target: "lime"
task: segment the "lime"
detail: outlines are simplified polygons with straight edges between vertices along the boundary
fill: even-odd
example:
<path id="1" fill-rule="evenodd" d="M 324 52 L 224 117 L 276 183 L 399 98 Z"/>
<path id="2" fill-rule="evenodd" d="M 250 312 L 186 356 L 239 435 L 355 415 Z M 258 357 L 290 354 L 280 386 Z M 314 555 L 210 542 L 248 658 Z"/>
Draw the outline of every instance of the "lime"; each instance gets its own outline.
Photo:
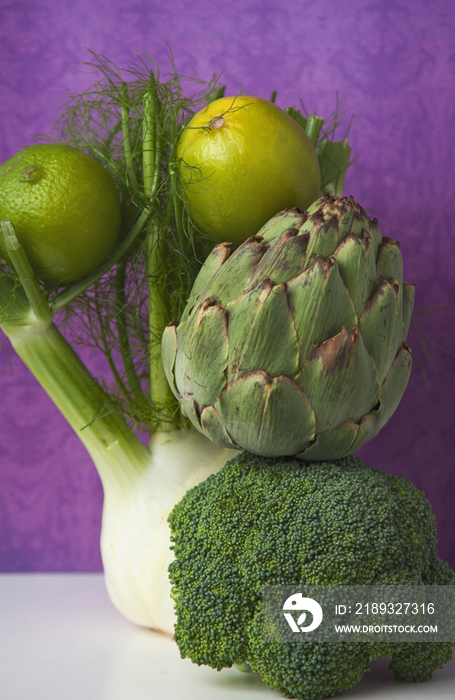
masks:
<path id="1" fill-rule="evenodd" d="M 81 278 L 100 265 L 115 246 L 119 235 L 121 218 L 119 197 L 114 181 L 106 169 L 94 158 L 65 144 L 38 144 L 25 147 L 0 166 L 0 220 L 10 220 L 35 272 L 40 279 L 56 283 L 68 283 Z M 9 264 L 7 255 L 0 239 L 0 256 Z"/>
<path id="2" fill-rule="evenodd" d="M 177 152 L 180 164 L 180 175 L 184 184 L 190 214 L 203 230 L 222 241 L 231 241 L 238 244 L 257 232 L 267 220 L 283 209 L 296 206 L 307 208 L 318 196 L 320 185 L 320 172 L 316 152 L 308 136 L 296 122 L 277 106 L 263 99 L 244 95 L 235 97 L 224 97 L 214 101 L 194 115 L 185 128 L 179 142 Z"/>

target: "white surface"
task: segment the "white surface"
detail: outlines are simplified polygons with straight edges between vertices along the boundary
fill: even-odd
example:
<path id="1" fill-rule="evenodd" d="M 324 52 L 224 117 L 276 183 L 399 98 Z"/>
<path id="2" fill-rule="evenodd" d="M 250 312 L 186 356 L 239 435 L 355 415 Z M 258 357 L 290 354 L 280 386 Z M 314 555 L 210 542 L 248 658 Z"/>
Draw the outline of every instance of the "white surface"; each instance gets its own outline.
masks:
<path id="1" fill-rule="evenodd" d="M 187 659 L 181 660 L 176 646 L 170 638 L 130 624 L 112 606 L 105 591 L 103 576 L 96 574 L 5 574 L 0 576 L 0 700 L 260 700 L 276 700 L 282 696 L 267 688 L 257 676 L 227 669 L 219 673 L 207 667 L 197 667 Z M 369 700 L 455 700 L 455 660 L 436 673 L 431 681 L 419 684 L 397 683 L 387 668 L 389 660 L 381 659 L 373 663 L 370 671 L 356 687 L 340 696 L 344 700 L 358 699 Z"/>

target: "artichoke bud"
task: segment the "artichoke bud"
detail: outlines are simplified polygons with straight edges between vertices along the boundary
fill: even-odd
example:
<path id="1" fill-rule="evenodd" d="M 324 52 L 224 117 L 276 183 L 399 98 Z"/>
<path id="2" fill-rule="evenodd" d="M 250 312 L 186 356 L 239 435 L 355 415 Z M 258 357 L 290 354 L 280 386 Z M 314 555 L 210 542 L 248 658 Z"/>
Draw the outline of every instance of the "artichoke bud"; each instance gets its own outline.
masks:
<path id="1" fill-rule="evenodd" d="M 371 220 L 353 197 L 336 197 L 326 194 L 305 211 L 298 208 L 281 211 L 235 251 L 227 243 L 216 246 L 203 265 L 193 287 L 180 322 L 169 325 L 163 334 L 162 357 L 167 378 L 186 415 L 197 429 L 219 445 L 271 457 L 296 455 L 304 460 L 334 460 L 353 453 L 379 432 L 398 406 L 410 376 L 412 355 L 405 343 L 414 303 L 414 287 L 404 282 L 400 246 L 390 238 L 383 238 L 377 220 Z"/>

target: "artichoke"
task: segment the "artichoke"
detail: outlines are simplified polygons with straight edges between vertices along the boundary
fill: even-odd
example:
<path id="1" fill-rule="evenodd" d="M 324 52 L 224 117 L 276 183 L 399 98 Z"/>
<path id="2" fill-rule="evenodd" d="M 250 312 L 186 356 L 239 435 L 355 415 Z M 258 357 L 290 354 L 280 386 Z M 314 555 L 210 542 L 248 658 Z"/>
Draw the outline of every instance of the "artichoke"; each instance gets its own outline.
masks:
<path id="1" fill-rule="evenodd" d="M 256 234 L 235 250 L 227 242 L 216 246 L 205 262 L 195 282 L 180 322 L 167 325 L 162 339 L 162 357 L 167 379 L 185 414 L 195 427 L 217 444 L 269 457 L 295 455 L 305 460 L 334 460 L 351 454 L 375 436 L 393 414 L 405 390 L 411 371 L 412 353 L 405 343 L 414 304 L 414 286 L 404 283 L 402 259 L 398 242 L 382 236 L 376 219 L 371 220 L 352 197 L 323 196 L 306 211 L 298 208 L 285 210 L 274 217 Z"/>

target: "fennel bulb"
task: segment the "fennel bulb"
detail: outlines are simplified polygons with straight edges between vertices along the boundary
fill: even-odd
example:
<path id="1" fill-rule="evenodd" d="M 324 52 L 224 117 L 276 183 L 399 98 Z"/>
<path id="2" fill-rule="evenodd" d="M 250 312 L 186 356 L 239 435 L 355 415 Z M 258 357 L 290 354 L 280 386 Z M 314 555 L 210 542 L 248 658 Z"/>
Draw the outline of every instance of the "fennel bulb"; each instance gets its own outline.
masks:
<path id="1" fill-rule="evenodd" d="M 104 498 L 101 540 L 101 551 L 107 590 L 114 605 L 128 619 L 137 624 L 172 634 L 174 626 L 174 606 L 170 596 L 170 585 L 168 577 L 168 567 L 173 558 L 173 553 L 170 547 L 170 532 L 167 518 L 174 505 L 180 501 L 186 491 L 219 470 L 237 452 L 219 447 L 194 431 L 178 431 L 154 433 L 149 444 L 148 457 L 139 473 L 121 475 L 113 474 L 105 454 L 92 455 L 103 484 Z"/>

